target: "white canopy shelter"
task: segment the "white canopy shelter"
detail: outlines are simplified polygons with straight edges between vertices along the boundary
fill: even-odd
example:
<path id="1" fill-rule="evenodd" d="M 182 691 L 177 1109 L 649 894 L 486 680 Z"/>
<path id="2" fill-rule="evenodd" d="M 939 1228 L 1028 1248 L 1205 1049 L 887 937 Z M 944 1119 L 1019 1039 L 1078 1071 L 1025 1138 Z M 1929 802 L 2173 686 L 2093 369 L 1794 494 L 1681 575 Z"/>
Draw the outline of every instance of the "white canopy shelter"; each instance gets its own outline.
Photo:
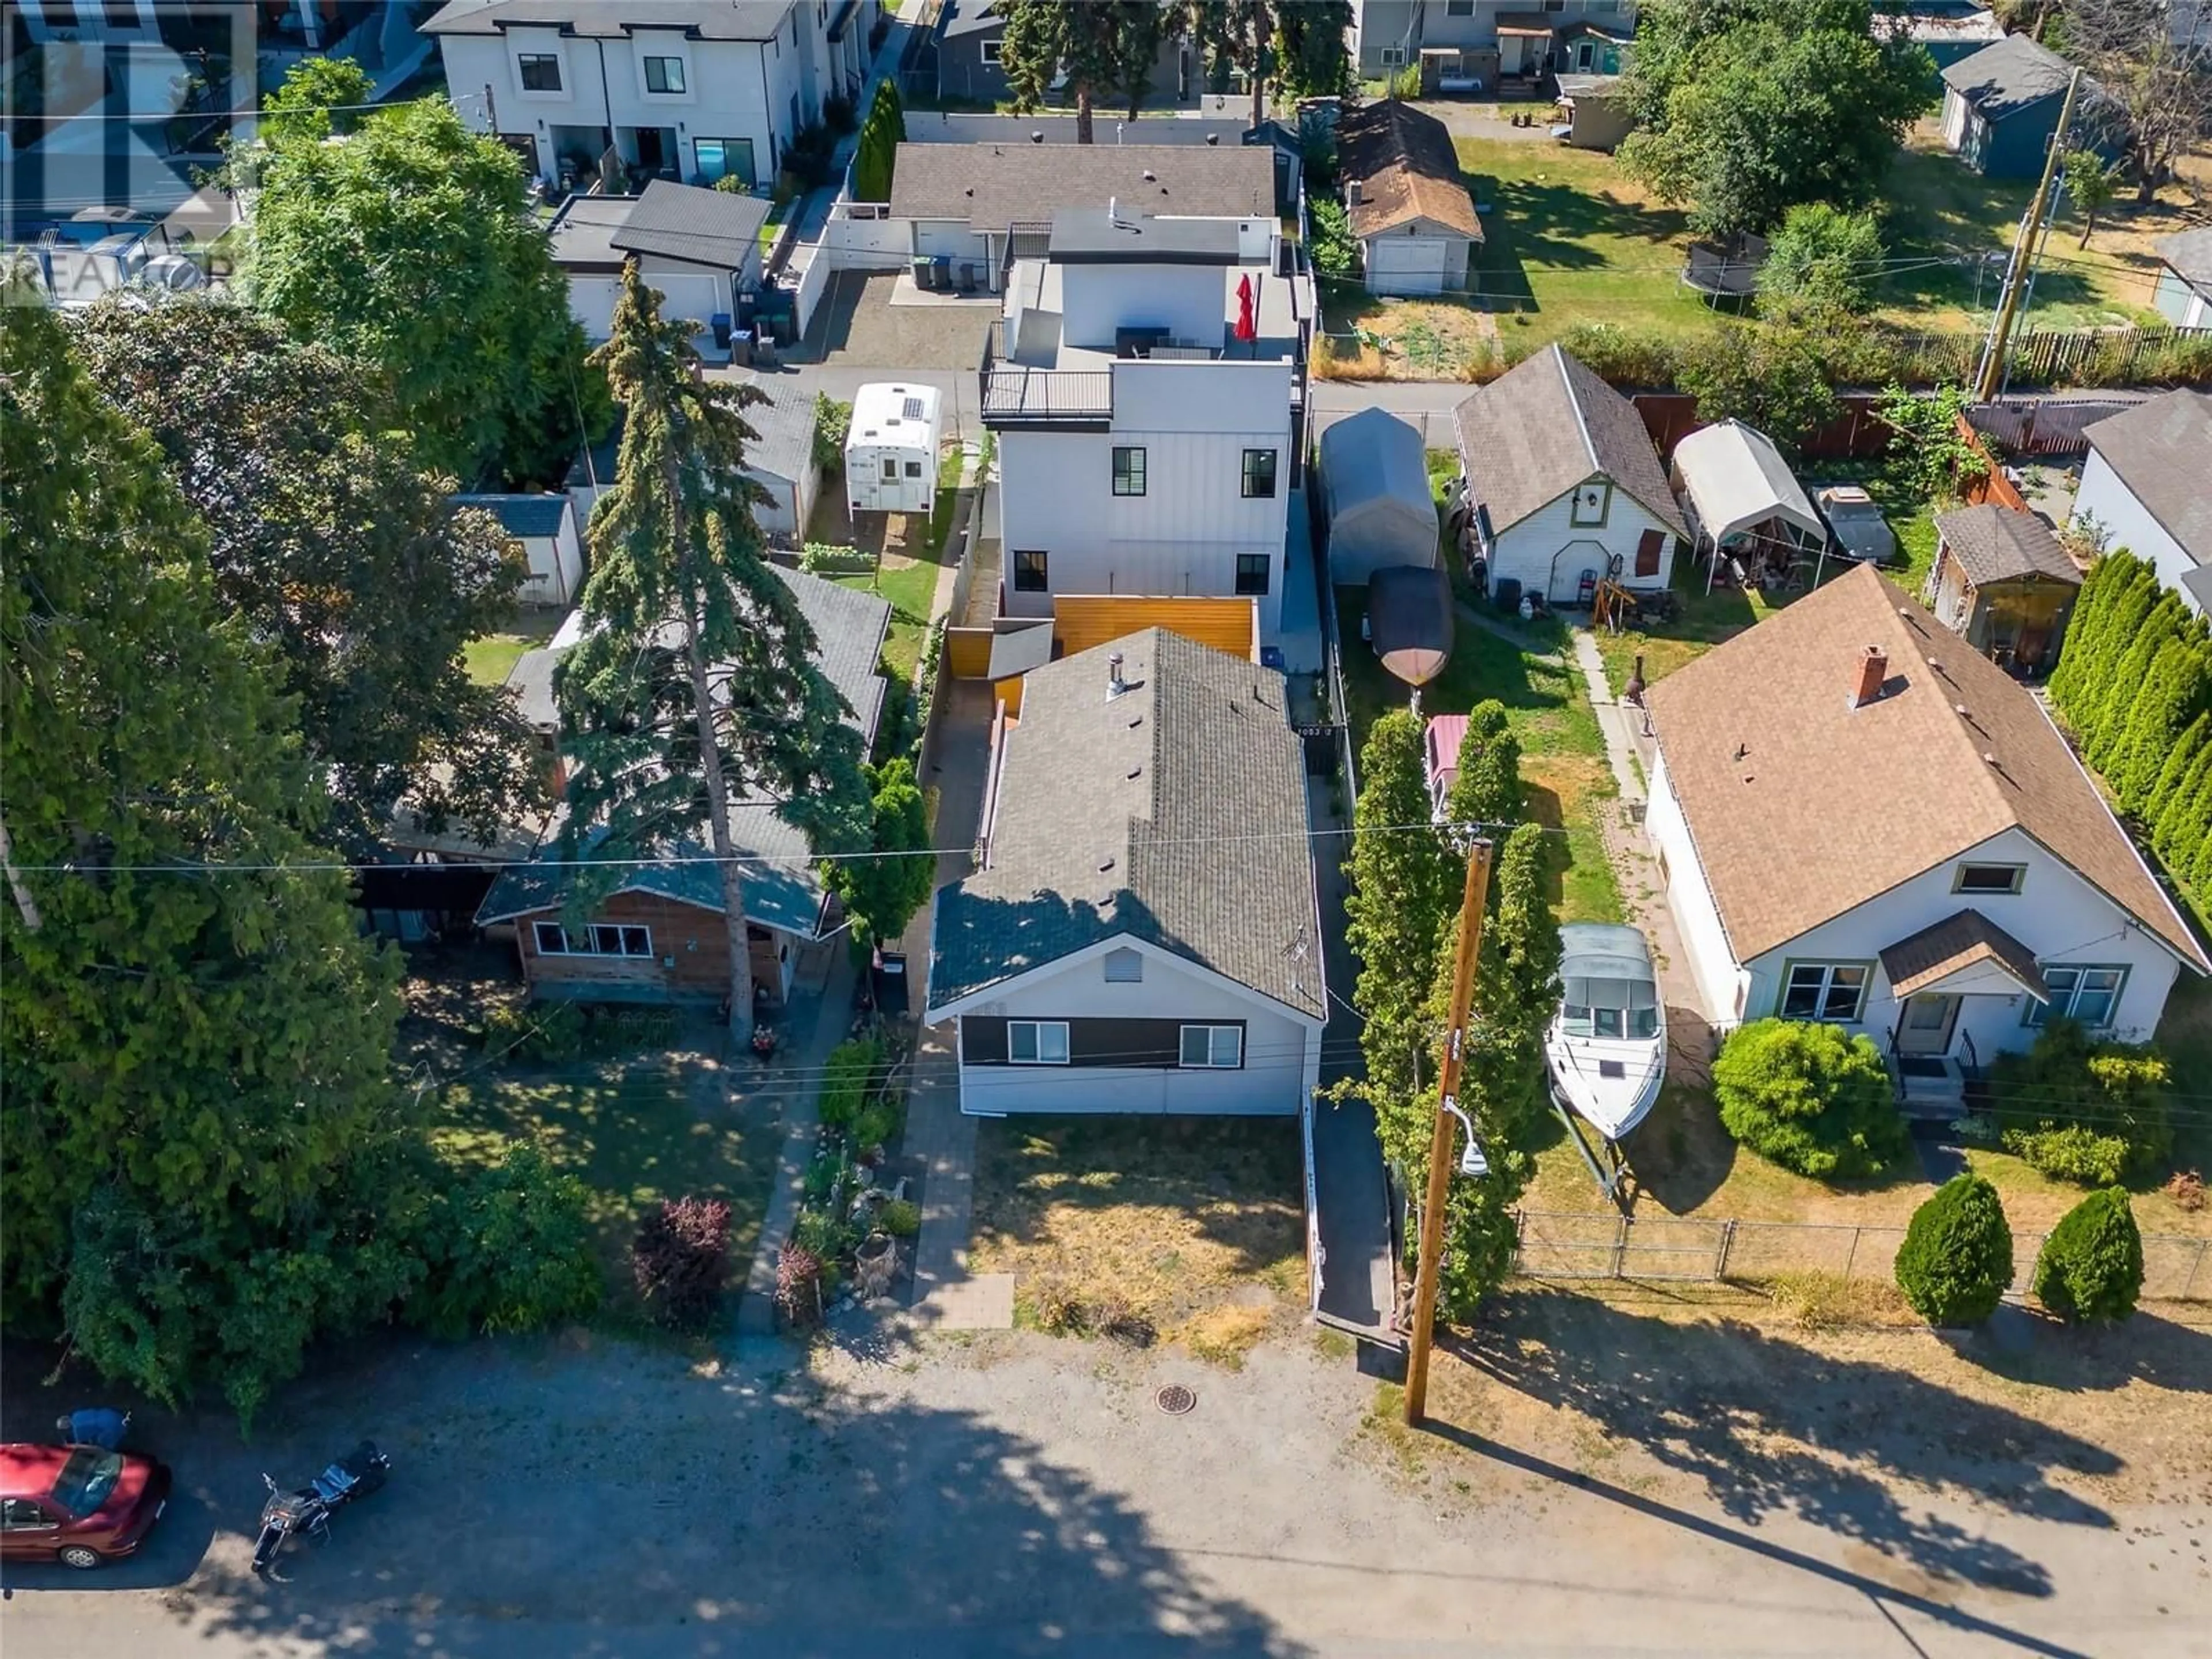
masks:
<path id="1" fill-rule="evenodd" d="M 1672 459 L 1670 482 L 1683 502 L 1692 532 L 1717 563 L 1729 544 L 1756 544 L 1764 553 L 1783 549 L 1808 552 L 1826 547 L 1826 526 L 1770 439 L 1753 428 L 1732 420 L 1698 428 L 1678 443 Z"/>
<path id="2" fill-rule="evenodd" d="M 1379 408 L 1370 408 L 1335 421 L 1323 431 L 1319 447 L 1329 526 L 1328 559 L 1331 580 L 1343 585 L 1364 584 L 1378 570 L 1406 566 L 1431 568 L 1437 561 L 1439 526 L 1427 474 L 1421 434 L 1412 426 Z"/>

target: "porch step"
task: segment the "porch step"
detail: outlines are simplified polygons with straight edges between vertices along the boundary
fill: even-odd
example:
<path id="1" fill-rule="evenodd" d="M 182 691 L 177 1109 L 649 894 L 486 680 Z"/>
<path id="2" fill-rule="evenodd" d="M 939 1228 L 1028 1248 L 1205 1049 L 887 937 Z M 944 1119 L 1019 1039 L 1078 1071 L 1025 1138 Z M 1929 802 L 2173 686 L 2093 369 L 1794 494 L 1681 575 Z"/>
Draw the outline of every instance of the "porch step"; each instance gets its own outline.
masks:
<path id="1" fill-rule="evenodd" d="M 1950 1118 L 1963 1110 L 1967 1079 L 1964 1069 L 1954 1060 L 1891 1057 L 1890 1066 L 1898 1086 L 1901 1111 L 1909 1118 Z"/>

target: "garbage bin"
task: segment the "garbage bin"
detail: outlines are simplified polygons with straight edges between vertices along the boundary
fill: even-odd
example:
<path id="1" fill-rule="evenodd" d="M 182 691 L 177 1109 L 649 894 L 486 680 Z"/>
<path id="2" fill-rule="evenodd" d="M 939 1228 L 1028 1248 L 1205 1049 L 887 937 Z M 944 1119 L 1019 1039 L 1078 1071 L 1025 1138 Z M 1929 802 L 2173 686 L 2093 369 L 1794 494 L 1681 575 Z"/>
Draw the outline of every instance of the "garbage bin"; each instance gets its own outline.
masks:
<path id="1" fill-rule="evenodd" d="M 755 337 L 751 330 L 737 330 L 731 334 L 729 343 L 731 365 L 738 367 L 750 367 L 753 364 Z"/>
<path id="2" fill-rule="evenodd" d="M 952 262 L 951 256 L 938 256 L 933 261 L 933 286 L 939 292 L 951 292 L 953 287 Z"/>
<path id="3" fill-rule="evenodd" d="M 710 317 L 710 327 L 718 349 L 726 351 L 732 348 L 733 321 L 731 313 L 717 313 Z"/>
<path id="4" fill-rule="evenodd" d="M 915 256 L 911 261 L 913 281 L 917 290 L 928 291 L 933 288 L 933 264 L 927 256 Z"/>

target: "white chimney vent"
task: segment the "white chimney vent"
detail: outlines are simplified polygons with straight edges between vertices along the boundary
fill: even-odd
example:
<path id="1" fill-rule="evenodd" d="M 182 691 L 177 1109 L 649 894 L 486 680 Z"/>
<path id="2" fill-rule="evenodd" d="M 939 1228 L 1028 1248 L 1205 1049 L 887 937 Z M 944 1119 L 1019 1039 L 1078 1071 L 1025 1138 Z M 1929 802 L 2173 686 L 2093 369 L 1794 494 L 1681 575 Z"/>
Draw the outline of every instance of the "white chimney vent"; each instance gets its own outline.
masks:
<path id="1" fill-rule="evenodd" d="M 1109 701 L 1123 694 L 1128 689 L 1124 676 L 1124 659 L 1121 653 L 1110 653 L 1108 660 L 1109 676 Z"/>
<path id="2" fill-rule="evenodd" d="M 1363 204 L 1362 182 L 1357 179 L 1346 179 L 1344 188 L 1346 206 L 1358 206 Z"/>

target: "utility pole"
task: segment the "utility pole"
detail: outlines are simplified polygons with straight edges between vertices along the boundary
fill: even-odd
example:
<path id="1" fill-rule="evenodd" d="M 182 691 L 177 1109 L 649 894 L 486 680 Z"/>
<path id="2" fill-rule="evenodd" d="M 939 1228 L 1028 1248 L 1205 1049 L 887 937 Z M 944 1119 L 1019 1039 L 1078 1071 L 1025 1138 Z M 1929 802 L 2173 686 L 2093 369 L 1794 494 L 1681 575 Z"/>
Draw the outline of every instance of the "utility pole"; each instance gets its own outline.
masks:
<path id="1" fill-rule="evenodd" d="M 1455 1126 L 1464 1046 L 1474 992 L 1492 854 L 1492 842 L 1480 838 L 1470 848 L 1457 939 L 1454 979 L 1420 1228 L 1405 1401 L 1405 1424 L 1417 1428 L 1423 1423 L 1449 1185 L 1455 1158 Z"/>
<path id="2" fill-rule="evenodd" d="M 2072 71 L 2039 183 L 2017 236 L 1997 311 L 1973 386 L 1976 401 L 1986 401 L 1994 396 L 2003 371 L 2011 333 L 2025 285 L 2039 254 L 2052 185 L 2066 147 L 2082 70 L 2077 67 Z"/>

